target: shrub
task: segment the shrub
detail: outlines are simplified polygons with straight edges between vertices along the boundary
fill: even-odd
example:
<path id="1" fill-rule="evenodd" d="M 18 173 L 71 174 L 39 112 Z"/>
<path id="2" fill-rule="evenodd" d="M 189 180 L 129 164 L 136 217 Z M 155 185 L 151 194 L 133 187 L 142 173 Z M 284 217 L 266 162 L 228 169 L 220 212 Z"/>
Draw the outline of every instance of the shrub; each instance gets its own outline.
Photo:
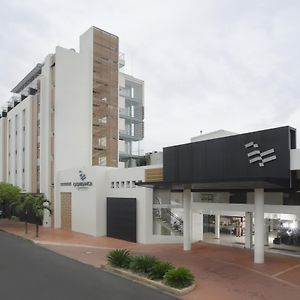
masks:
<path id="1" fill-rule="evenodd" d="M 149 278 L 153 280 L 158 279 L 163 279 L 164 275 L 170 270 L 175 268 L 174 267 L 171 263 L 167 262 L 165 262 L 157 261 L 150 269 L 150 271 L 148 275 Z"/>
<path id="2" fill-rule="evenodd" d="M 154 266 L 154 264 L 158 262 L 157 258 L 156 258 L 152 256 L 145 255 L 143 256 L 133 256 L 130 264 L 130 268 L 132 271 L 141 273 L 148 274 L 153 266 Z"/>
<path id="3" fill-rule="evenodd" d="M 124 268 L 128 268 L 131 261 L 130 251 L 126 249 L 116 249 L 111 251 L 110 251 L 107 256 L 108 263 L 113 266 L 116 267 Z"/>
<path id="4" fill-rule="evenodd" d="M 167 285 L 172 287 L 181 289 L 189 286 L 193 284 L 194 280 L 194 276 L 191 272 L 191 271 L 185 268 L 181 267 L 178 268 L 169 270 L 164 276 L 164 283 Z"/>
<path id="5" fill-rule="evenodd" d="M 20 221 L 19 217 L 15 216 L 11 216 L 11 221 L 16 221 L 14 222 Z"/>

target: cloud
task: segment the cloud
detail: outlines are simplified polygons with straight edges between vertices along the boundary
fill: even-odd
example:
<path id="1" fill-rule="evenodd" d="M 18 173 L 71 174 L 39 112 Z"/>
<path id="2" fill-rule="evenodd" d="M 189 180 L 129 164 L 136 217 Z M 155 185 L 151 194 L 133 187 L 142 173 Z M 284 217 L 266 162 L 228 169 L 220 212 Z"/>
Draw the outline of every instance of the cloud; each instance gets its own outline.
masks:
<path id="1" fill-rule="evenodd" d="M 132 0 L 124 1 L 25 1 L 5 1 L 1 2 L 0 22 L 1 28 L 6 28 L 0 32 L 0 103 L 8 100 L 11 88 L 37 63 L 42 61 L 47 54 L 53 52 L 56 45 L 78 49 L 78 38 L 89 26 L 94 25 L 116 34 L 120 37 L 120 50 L 126 54 L 128 72 L 145 80 L 145 109 L 146 115 L 144 147 L 146 151 L 157 150 L 166 145 L 188 142 L 190 137 L 197 135 L 201 129 L 204 133 L 221 128 L 237 132 L 242 132 L 290 124 L 300 128 L 299 114 L 300 76 L 300 43 L 298 39 L 300 32 L 299 15 L 300 3 L 296 1 L 255 1 L 223 0 L 201 1 L 193 0 L 179 1 L 136 1 Z"/>

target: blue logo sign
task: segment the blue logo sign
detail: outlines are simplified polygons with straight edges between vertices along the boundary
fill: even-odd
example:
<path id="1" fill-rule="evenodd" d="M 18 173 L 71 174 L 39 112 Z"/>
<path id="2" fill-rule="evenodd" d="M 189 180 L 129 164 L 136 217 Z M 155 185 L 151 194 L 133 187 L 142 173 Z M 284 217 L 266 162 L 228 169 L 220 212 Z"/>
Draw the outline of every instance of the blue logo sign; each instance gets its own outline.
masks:
<path id="1" fill-rule="evenodd" d="M 86 179 L 86 175 L 80 170 L 79 172 L 79 176 L 82 181 L 84 181 Z"/>

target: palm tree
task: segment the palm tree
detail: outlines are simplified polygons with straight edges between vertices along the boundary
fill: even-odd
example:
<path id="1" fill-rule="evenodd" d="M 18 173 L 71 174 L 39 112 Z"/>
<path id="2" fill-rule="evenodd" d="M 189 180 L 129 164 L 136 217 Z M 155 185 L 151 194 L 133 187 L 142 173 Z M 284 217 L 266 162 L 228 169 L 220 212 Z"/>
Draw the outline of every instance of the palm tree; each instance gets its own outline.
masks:
<path id="1" fill-rule="evenodd" d="M 32 210 L 32 205 L 31 194 L 24 193 L 20 195 L 20 196 L 13 204 L 15 208 L 18 213 L 24 213 L 25 217 L 25 234 L 29 233 L 28 232 L 28 215 Z"/>
<path id="2" fill-rule="evenodd" d="M 40 236 L 39 235 L 39 225 L 43 218 L 44 212 L 44 210 L 48 210 L 51 215 L 50 201 L 44 198 L 45 197 L 41 194 L 42 195 L 38 195 L 27 193 L 23 193 L 19 198 L 14 204 L 18 212 L 21 212 L 25 214 L 25 232 L 27 235 L 28 231 L 28 213 L 32 214 L 35 218 L 36 224 L 36 237 Z"/>
<path id="3" fill-rule="evenodd" d="M 50 207 L 50 201 L 46 199 L 45 199 L 43 195 L 30 195 L 30 200 L 32 204 L 32 212 L 36 219 L 36 237 L 39 237 L 39 224 L 42 220 L 44 215 L 44 211 L 46 210 L 50 211 L 49 212 L 51 216 L 52 211 Z"/>

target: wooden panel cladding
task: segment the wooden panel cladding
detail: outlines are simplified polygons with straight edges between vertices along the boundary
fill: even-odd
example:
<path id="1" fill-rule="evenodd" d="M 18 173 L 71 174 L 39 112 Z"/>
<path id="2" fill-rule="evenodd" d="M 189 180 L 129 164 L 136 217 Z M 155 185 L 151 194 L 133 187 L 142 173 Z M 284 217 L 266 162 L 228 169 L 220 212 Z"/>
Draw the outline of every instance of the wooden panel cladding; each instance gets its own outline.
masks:
<path id="1" fill-rule="evenodd" d="M 145 181 L 148 182 L 159 182 L 163 181 L 163 168 L 154 168 L 152 169 L 145 169 Z"/>
<path id="2" fill-rule="evenodd" d="M 61 229 L 71 231 L 72 227 L 72 194 L 67 192 L 62 192 L 61 195 Z"/>
<path id="3" fill-rule="evenodd" d="M 119 52 L 118 37 L 94 27 L 93 61 L 93 144 L 92 165 L 99 165 L 117 167 L 118 165 L 118 58 Z M 105 146 L 99 147 L 99 141 L 105 140 Z"/>

